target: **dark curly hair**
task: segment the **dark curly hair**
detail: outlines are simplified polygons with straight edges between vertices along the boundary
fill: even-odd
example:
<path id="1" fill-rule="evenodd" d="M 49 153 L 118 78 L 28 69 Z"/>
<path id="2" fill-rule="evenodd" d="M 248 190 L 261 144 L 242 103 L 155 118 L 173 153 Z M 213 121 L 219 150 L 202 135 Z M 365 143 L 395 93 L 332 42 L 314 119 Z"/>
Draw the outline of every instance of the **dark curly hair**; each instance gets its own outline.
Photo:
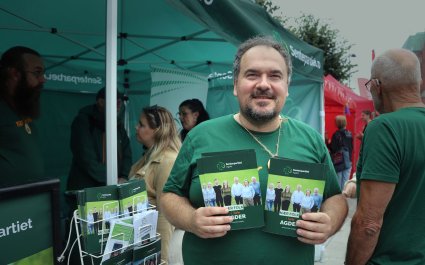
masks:
<path id="1" fill-rule="evenodd" d="M 187 107 L 188 108 L 193 112 L 198 112 L 199 114 L 197 121 L 195 126 L 202 122 L 203 122 L 210 119 L 209 115 L 205 108 L 204 107 L 202 102 L 198 99 L 194 98 L 195 99 L 189 99 L 182 102 L 179 106 L 179 108 L 183 107 Z M 186 136 L 189 131 L 183 128 L 180 133 L 180 134 L 182 141 L 184 140 Z"/>

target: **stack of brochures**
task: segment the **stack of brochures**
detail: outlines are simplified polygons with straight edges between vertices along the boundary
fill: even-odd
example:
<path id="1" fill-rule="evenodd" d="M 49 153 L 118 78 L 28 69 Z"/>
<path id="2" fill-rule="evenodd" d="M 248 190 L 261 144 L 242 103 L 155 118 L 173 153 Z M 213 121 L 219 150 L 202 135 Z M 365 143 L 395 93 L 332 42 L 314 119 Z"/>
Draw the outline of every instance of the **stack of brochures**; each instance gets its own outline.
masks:
<path id="1" fill-rule="evenodd" d="M 160 237 L 157 236 L 157 226 L 158 212 L 149 204 L 144 180 L 133 180 L 123 184 L 89 188 L 77 192 L 78 213 L 82 238 L 82 247 L 84 252 L 93 257 L 100 257 L 102 264 L 144 264 L 144 260 L 149 260 L 150 264 L 160 264 Z M 155 259 L 158 263 L 153 263 Z"/>

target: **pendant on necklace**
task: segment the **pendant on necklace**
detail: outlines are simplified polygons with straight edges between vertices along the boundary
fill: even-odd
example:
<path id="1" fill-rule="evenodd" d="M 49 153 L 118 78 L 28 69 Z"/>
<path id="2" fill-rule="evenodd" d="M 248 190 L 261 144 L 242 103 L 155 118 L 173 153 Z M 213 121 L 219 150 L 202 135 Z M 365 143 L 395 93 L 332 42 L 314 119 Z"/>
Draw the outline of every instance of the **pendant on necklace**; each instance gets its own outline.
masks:
<path id="1" fill-rule="evenodd" d="M 25 127 L 26 132 L 29 134 L 31 134 L 31 129 L 28 123 L 25 123 L 24 127 Z"/>

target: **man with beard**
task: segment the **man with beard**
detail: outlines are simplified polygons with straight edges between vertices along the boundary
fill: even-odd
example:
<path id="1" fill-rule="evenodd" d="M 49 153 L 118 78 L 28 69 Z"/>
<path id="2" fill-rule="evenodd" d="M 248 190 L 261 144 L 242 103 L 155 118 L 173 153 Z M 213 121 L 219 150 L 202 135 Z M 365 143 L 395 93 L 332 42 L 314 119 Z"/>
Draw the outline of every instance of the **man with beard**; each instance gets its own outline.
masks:
<path id="1" fill-rule="evenodd" d="M 76 190 L 88 187 L 93 187 L 106 185 L 106 145 L 105 122 L 106 115 L 105 112 L 105 87 L 98 91 L 96 98 L 96 103 L 82 108 L 72 123 L 71 132 L 71 150 L 73 154 L 73 158 L 68 180 L 68 190 Z M 123 123 L 124 113 L 124 107 L 123 105 L 124 95 L 118 91 L 117 96 L 117 119 L 118 117 L 117 128 L 118 172 L 115 174 L 118 179 L 118 183 L 122 183 L 127 179 L 132 163 L 132 158 L 129 139 Z"/>
<path id="2" fill-rule="evenodd" d="M 357 167 L 357 194 L 358 202 L 356 211 L 352 219 L 346 259 L 346 264 L 383 264 L 387 265 L 402 264 L 425 264 L 425 227 L 423 223 L 425 207 L 425 144 L 425 106 L 421 99 L 420 88 L 422 82 L 420 63 L 416 55 L 406 49 L 392 49 L 379 56 L 373 61 L 370 80 L 364 85 L 370 90 L 375 108 L 381 114 L 369 123 L 365 131 Z"/>
<path id="3" fill-rule="evenodd" d="M 27 47 L 16 46 L 9 49 L 2 55 L 0 63 L 0 173 L 0 186 L 8 186 L 20 184 L 31 181 L 36 181 L 45 178 L 44 162 L 39 144 L 38 133 L 32 121 L 40 115 L 40 96 L 43 85 L 45 83 L 44 72 L 44 65 L 39 53 Z"/>
<path id="4" fill-rule="evenodd" d="M 294 119 L 280 115 L 287 97 L 292 69 L 290 55 L 274 40 L 262 36 L 245 41 L 239 48 L 234 61 L 234 94 L 237 98 L 240 106 L 240 112 L 201 123 L 188 133 L 165 186 L 160 206 L 170 222 L 177 227 L 186 231 L 183 241 L 183 257 L 185 265 L 200 264 L 284 264 L 312 265 L 314 261 L 314 244 L 322 243 L 340 228 L 347 214 L 347 205 L 344 197 L 340 194 L 340 190 L 330 157 L 320 134 L 308 126 Z M 226 207 L 204 207 L 196 162 L 202 153 L 236 150 L 253 148 L 256 153 L 260 183 L 268 183 L 267 163 L 271 157 L 279 156 L 314 163 L 325 163 L 329 168 L 326 175 L 326 184 L 321 212 L 303 214 L 302 219 L 296 222 L 298 238 L 279 236 L 263 232 L 261 227 L 244 230 L 236 230 L 229 232 L 233 218 Z M 266 187 L 263 185 L 261 192 L 266 194 Z M 220 253 L 220 255 L 211 255 L 211 253 Z"/>

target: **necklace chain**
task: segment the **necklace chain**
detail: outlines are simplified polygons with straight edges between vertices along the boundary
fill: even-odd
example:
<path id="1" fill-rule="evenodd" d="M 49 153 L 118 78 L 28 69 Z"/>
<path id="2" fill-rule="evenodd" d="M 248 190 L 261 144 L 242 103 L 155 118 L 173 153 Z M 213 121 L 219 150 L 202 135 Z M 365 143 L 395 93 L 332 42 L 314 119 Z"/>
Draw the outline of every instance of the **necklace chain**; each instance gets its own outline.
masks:
<path id="1" fill-rule="evenodd" d="M 280 118 L 280 121 L 278 130 L 278 136 L 276 144 L 276 152 L 273 154 L 258 138 L 245 127 L 240 117 L 240 113 L 238 117 L 241 125 L 256 142 L 271 156 L 269 157 L 277 157 L 278 155 L 280 138 L 281 134 L 282 118 Z"/>

